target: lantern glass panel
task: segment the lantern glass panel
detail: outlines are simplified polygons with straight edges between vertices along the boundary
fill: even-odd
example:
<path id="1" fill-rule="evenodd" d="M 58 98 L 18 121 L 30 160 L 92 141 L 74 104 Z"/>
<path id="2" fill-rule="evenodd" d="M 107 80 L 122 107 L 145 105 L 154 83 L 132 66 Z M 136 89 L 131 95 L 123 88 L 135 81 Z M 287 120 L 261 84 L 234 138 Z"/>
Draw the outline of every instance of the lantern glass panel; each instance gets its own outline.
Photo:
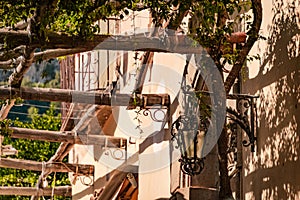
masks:
<path id="1" fill-rule="evenodd" d="M 190 159 L 191 158 L 202 158 L 202 151 L 204 140 L 204 135 L 205 135 L 204 131 L 196 131 L 193 130 L 189 131 L 182 131 L 183 136 L 185 145 L 185 149 L 184 150 L 186 158 Z"/>

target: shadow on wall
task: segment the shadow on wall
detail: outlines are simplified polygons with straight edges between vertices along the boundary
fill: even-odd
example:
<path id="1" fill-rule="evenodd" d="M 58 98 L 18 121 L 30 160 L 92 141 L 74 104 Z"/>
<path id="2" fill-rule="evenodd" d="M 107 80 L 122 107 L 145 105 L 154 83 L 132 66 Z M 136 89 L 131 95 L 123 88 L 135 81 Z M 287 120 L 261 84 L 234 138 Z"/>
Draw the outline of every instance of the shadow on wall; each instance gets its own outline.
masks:
<path id="1" fill-rule="evenodd" d="M 246 152 L 246 158 L 244 162 L 244 195 L 245 199 L 300 199 L 300 175 L 299 171 L 300 163 L 300 66 L 300 54 L 299 56 L 300 40 L 299 6 L 296 1 L 289 1 L 292 3 L 283 3 L 283 0 L 273 0 L 273 14 L 272 25 L 267 29 L 270 33 L 267 44 L 268 48 L 266 53 L 262 57 L 262 63 L 258 75 L 252 79 L 246 81 L 245 86 L 246 92 L 253 94 L 258 92 L 260 95 L 258 106 L 258 119 L 259 123 L 257 147 L 257 152 L 253 154 Z"/>

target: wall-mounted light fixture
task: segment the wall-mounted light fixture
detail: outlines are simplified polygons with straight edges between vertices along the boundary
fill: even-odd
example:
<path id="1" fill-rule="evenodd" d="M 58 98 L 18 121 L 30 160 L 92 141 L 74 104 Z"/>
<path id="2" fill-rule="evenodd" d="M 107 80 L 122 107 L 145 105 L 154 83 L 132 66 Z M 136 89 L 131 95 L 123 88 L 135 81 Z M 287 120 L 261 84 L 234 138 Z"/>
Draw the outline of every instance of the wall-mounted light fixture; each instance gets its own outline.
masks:
<path id="1" fill-rule="evenodd" d="M 204 127 L 203 129 L 200 118 L 198 100 L 194 93 L 190 91 L 194 90 L 189 86 L 183 84 L 182 91 L 182 111 L 179 116 L 171 126 L 171 130 L 172 140 L 176 139 L 177 144 L 176 148 L 180 150 L 181 157 L 179 160 L 181 164 L 181 169 L 184 174 L 193 175 L 200 174 L 204 167 L 204 159 L 202 156 L 203 143 L 206 130 Z"/>

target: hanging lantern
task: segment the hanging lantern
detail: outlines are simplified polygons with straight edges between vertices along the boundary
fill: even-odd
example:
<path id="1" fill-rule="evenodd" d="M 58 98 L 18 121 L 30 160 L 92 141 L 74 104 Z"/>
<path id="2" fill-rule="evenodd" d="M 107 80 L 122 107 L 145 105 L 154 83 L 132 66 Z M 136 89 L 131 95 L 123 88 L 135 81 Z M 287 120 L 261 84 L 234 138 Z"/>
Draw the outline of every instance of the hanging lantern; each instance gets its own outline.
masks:
<path id="1" fill-rule="evenodd" d="M 198 130 L 198 123 L 194 121 L 193 117 L 186 116 L 182 115 L 173 123 L 171 133 L 174 138 L 176 138 L 179 149 L 182 157 L 178 160 L 181 162 L 181 170 L 186 174 L 191 175 L 195 175 L 200 174 L 204 167 L 204 163 L 203 158 L 201 158 L 202 147 L 203 145 L 204 132 Z"/>
<path id="2" fill-rule="evenodd" d="M 178 160 L 181 162 L 181 169 L 183 173 L 190 175 L 195 175 L 200 174 L 204 167 L 204 160 L 202 156 L 203 143 L 206 129 L 201 128 L 199 116 L 199 108 L 196 96 L 191 95 L 194 94 L 189 92 L 184 92 L 184 114 L 181 114 L 177 119 L 172 125 L 171 130 L 172 139 L 176 139 L 177 143 L 176 149 L 177 147 L 180 151 L 182 157 Z"/>

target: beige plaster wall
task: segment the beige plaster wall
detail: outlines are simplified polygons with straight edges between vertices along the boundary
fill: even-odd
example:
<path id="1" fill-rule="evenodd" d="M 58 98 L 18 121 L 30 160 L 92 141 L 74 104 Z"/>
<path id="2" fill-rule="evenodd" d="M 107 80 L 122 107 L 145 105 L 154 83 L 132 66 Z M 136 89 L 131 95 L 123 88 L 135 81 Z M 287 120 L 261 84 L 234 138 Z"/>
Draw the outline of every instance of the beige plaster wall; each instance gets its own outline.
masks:
<path id="1" fill-rule="evenodd" d="M 258 94 L 259 98 L 257 103 L 258 117 L 258 123 L 257 144 L 256 153 L 251 153 L 246 147 L 243 157 L 243 190 L 244 198 L 248 200 L 271 199 L 300 199 L 300 110 L 300 62 L 299 49 L 300 35 L 299 12 L 300 0 L 263 0 L 263 21 L 261 30 L 261 34 L 268 39 L 265 41 L 261 40 L 257 42 L 251 53 L 253 55 L 259 54 L 262 60 L 253 62 L 247 64 L 249 72 L 249 80 L 243 83 L 243 93 Z"/>

